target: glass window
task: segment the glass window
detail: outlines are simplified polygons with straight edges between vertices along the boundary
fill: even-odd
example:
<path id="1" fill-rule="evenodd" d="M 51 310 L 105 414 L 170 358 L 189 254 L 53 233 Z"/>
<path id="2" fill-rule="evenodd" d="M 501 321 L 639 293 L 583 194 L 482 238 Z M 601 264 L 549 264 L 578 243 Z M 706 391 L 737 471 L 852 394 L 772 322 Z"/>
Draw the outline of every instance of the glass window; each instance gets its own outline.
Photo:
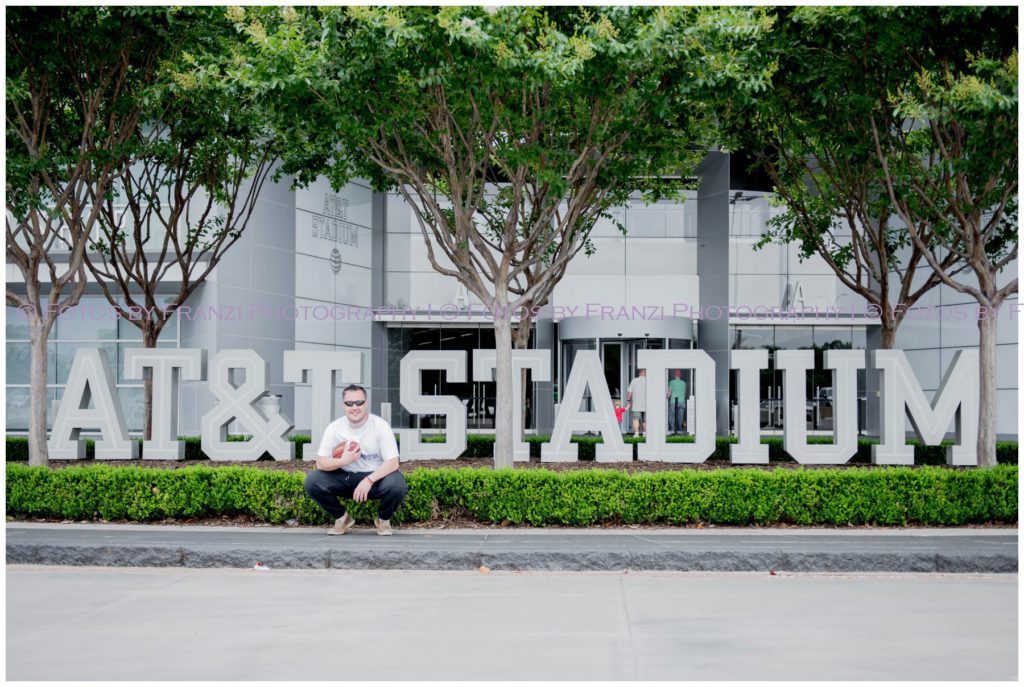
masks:
<path id="1" fill-rule="evenodd" d="M 866 329 L 863 327 L 858 327 L 856 326 L 851 328 L 851 341 L 853 349 L 867 349 L 866 336 Z"/>
<path id="2" fill-rule="evenodd" d="M 28 340 L 30 336 L 27 317 L 23 311 L 17 308 L 10 306 L 6 306 L 6 338 L 8 341 L 13 340 Z"/>
<path id="3" fill-rule="evenodd" d="M 139 432 L 143 430 L 144 402 L 143 387 L 118 387 L 117 392 L 124 414 L 126 424 L 129 431 Z"/>
<path id="4" fill-rule="evenodd" d="M 847 349 L 851 347 L 851 327 L 836 327 L 814 326 L 813 331 L 814 344 L 816 348 L 829 349 Z"/>
<path id="5" fill-rule="evenodd" d="M 8 431 L 28 431 L 29 425 L 30 397 L 30 389 L 26 387 L 6 387 L 6 426 Z M 52 426 L 54 416 L 53 409 L 53 403 L 56 389 L 47 389 L 47 397 L 48 423 Z"/>
<path id="6" fill-rule="evenodd" d="M 73 362 L 76 351 L 80 348 L 99 348 L 106 351 L 109 362 L 117 377 L 121 377 L 117 346 L 117 343 L 102 343 L 72 344 L 59 342 L 57 346 L 56 357 L 56 374 L 55 379 L 56 383 L 62 385 L 66 384 Z"/>
<path id="7" fill-rule="evenodd" d="M 812 328 L 808 326 L 798 327 L 792 327 L 780 326 L 775 328 L 775 347 L 779 349 L 806 349 L 813 348 L 814 342 Z"/>
<path id="8" fill-rule="evenodd" d="M 596 350 L 596 339 L 576 339 L 574 340 L 567 340 L 562 342 L 562 389 L 564 390 L 576 356 L 579 351 L 592 350 Z M 584 393 L 580 410 L 587 411 L 591 411 L 590 391 L 588 387 Z M 556 393 L 555 403 L 560 401 Z"/>
<path id="9" fill-rule="evenodd" d="M 29 343 L 6 343 L 6 360 L 7 382 L 14 384 L 30 384 L 31 357 L 31 348 Z"/>
<path id="10" fill-rule="evenodd" d="M 774 345 L 774 327 L 735 327 L 732 348 L 749 350 L 752 349 L 771 349 Z"/>
<path id="11" fill-rule="evenodd" d="M 8 384 L 30 384 L 31 362 L 31 343 L 6 343 L 6 371 Z M 56 345 L 48 342 L 47 346 L 48 356 L 47 365 L 48 373 L 48 383 L 54 383 L 56 367 Z"/>
<path id="12" fill-rule="evenodd" d="M 122 340 L 137 341 L 142 342 L 142 333 L 141 329 L 126 318 L 119 318 L 117 322 L 117 338 Z M 170 334 L 171 325 L 170 324 L 165 327 L 165 333 Z"/>
<path id="13" fill-rule="evenodd" d="M 116 363 L 114 358 L 111 358 L 111 363 L 115 368 L 116 380 L 117 384 L 130 383 L 128 384 L 138 383 L 139 380 L 133 379 L 128 379 L 124 376 L 125 368 L 124 361 L 126 360 L 125 351 L 131 348 L 142 348 L 141 344 L 135 343 L 118 343 L 116 346 Z"/>
<path id="14" fill-rule="evenodd" d="M 57 316 L 55 337 L 62 340 L 87 341 L 107 340 L 116 339 L 117 333 L 117 319 L 116 312 L 104 298 L 91 297 L 93 298 L 82 298 L 78 305 Z"/>
<path id="15" fill-rule="evenodd" d="M 141 318 L 142 312 L 137 316 L 121 317 L 117 318 L 117 338 L 124 340 L 142 340 L 142 333 L 140 328 L 133 323 L 133 319 Z M 178 340 L 178 335 L 180 317 L 176 309 L 165 325 L 160 336 L 161 340 L 169 339 Z M 156 300 L 159 308 L 168 309 L 174 301 L 175 297 L 163 297 L 157 296 Z"/>
<path id="16" fill-rule="evenodd" d="M 387 398 L 392 405 L 393 425 L 399 427 L 415 427 L 437 429 L 443 427 L 443 418 L 432 416 L 411 416 L 400 406 L 398 385 L 401 361 L 408 352 L 414 350 L 461 350 L 466 352 L 467 368 L 467 381 L 459 383 L 449 381 L 447 375 L 441 371 L 427 370 L 421 373 L 421 387 L 426 394 L 453 395 L 463 400 L 467 407 L 469 429 L 492 428 L 496 401 L 495 382 L 473 382 L 472 351 L 476 349 L 493 349 L 495 345 L 493 329 L 483 326 L 455 327 L 388 327 L 387 334 L 388 385 Z"/>
<path id="17" fill-rule="evenodd" d="M 6 425 L 8 430 L 28 430 L 30 405 L 30 389 L 26 387 L 6 387 Z"/>

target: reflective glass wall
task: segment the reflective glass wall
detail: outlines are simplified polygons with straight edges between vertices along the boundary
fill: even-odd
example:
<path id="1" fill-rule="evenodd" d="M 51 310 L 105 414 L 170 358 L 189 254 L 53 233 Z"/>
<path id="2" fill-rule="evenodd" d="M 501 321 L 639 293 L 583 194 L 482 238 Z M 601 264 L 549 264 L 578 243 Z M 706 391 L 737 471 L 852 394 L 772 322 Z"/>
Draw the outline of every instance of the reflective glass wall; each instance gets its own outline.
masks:
<path id="1" fill-rule="evenodd" d="M 141 331 L 134 325 L 118 316 L 103 296 L 84 296 L 78 306 L 58 316 L 48 341 L 48 421 L 52 426 L 54 402 L 61 400 L 76 350 L 81 347 L 93 347 L 105 350 L 115 374 L 118 394 L 130 432 L 141 432 L 143 425 L 143 403 L 142 380 L 126 380 L 124 376 L 124 350 L 142 347 Z M 8 306 L 6 310 L 6 425 L 9 432 L 27 432 L 29 419 L 31 349 L 26 315 L 18 309 Z M 165 327 L 158 344 L 158 348 L 177 348 L 180 344 L 180 319 L 176 314 Z"/>
<path id="2" fill-rule="evenodd" d="M 807 374 L 806 387 L 806 420 L 808 430 L 829 432 L 833 429 L 832 414 L 832 386 L 831 371 L 824 369 L 824 351 L 831 349 L 866 349 L 866 332 L 864 326 L 830 325 L 805 326 L 730 326 L 730 348 L 735 349 L 766 349 L 769 353 L 769 367 L 761 372 L 760 389 L 760 422 L 762 429 L 769 433 L 781 430 L 783 423 L 783 375 L 775 366 L 775 353 L 781 349 L 810 349 L 814 351 L 815 369 Z M 865 407 L 865 371 L 861 369 L 858 373 L 858 427 L 863 430 Z M 730 397 L 735 400 L 736 390 L 735 372 L 730 374 Z M 735 430 L 735 413 L 730 424 Z"/>
<path id="3" fill-rule="evenodd" d="M 444 416 L 422 415 L 411 415 L 401 406 L 399 396 L 400 362 L 408 352 L 416 350 L 461 350 L 467 352 L 467 382 L 458 383 L 449 381 L 445 372 L 425 370 L 421 374 L 421 390 L 424 395 L 453 395 L 459 397 L 467 409 L 468 430 L 494 430 L 496 385 L 493 381 L 473 382 L 472 350 L 477 349 L 493 349 L 495 345 L 494 330 L 488 325 L 475 325 L 452 327 L 431 327 L 397 324 L 387 328 L 387 382 L 386 399 L 392 406 L 392 426 L 405 428 L 444 429 Z M 524 403 L 525 411 L 525 428 L 530 429 L 533 425 L 533 384 L 528 374 Z M 529 347 L 533 346 L 532 332 Z"/>

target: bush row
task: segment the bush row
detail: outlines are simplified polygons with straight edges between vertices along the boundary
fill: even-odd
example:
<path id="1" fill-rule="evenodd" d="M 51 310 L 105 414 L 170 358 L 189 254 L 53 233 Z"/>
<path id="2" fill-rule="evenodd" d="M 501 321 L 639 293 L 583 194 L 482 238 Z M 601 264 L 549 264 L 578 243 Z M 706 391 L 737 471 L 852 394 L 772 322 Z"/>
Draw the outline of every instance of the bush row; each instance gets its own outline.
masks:
<path id="1" fill-rule="evenodd" d="M 494 435 L 468 434 L 467 439 L 467 448 L 460 457 L 467 458 L 490 458 L 493 454 Z M 944 442 L 943 446 L 927 446 L 914 439 L 906 442 L 915 446 L 915 463 L 919 465 L 945 465 L 944 446 L 951 442 Z M 7 437 L 7 461 L 28 461 L 28 446 L 26 437 Z M 596 445 L 602 443 L 600 437 L 575 436 L 571 441 L 579 445 L 578 456 L 581 461 L 594 461 Z M 1014 441 L 997 442 L 996 449 L 997 463 L 1002 464 L 1018 464 L 1018 442 Z M 784 450 L 782 437 L 763 437 L 760 442 L 769 446 L 769 461 L 793 461 Z M 201 448 L 199 437 L 180 437 L 185 443 L 185 460 L 196 460 L 207 459 Z M 849 462 L 856 464 L 869 464 L 871 460 L 871 447 L 877 440 L 859 438 L 857 454 Z M 736 442 L 736 437 L 716 437 L 716 449 L 709 460 L 729 461 L 729 445 Z M 550 436 L 531 436 L 526 439 L 529 444 L 531 457 L 539 458 L 541 454 L 541 444 L 550 441 Z M 296 435 L 288 439 L 296 444 L 295 457 L 301 459 L 302 445 L 310 442 L 309 435 Z M 624 437 L 625 443 L 633 445 L 633 459 L 637 458 L 636 444 L 644 442 L 643 438 Z M 689 436 L 672 436 L 667 439 L 668 443 L 692 443 L 693 438 Z M 827 444 L 832 442 L 830 437 L 809 437 L 809 443 Z M 427 436 L 424 441 L 435 443 L 445 443 L 444 435 Z M 95 454 L 94 442 L 87 439 L 87 458 L 93 458 Z M 247 437 L 240 435 L 230 435 L 228 441 L 245 441 Z"/>
<path id="2" fill-rule="evenodd" d="M 405 474 L 410 486 L 409 497 L 394 519 L 398 523 L 467 516 L 484 523 L 584 526 L 606 523 L 680 525 L 699 523 L 726 525 L 919 525 L 952 526 L 987 522 L 1016 523 L 1018 515 L 1017 466 L 997 466 L 987 469 L 965 470 L 938 467 L 867 469 L 764 470 L 733 468 L 714 471 L 680 471 L 630 474 L 617 470 L 551 471 L 547 470 L 417 469 Z M 82 520 L 189 518 L 247 515 L 276 525 L 293 519 L 305 524 L 327 524 L 331 518 L 303 494 L 304 473 L 264 470 L 248 467 L 191 467 L 173 470 L 107 465 L 75 466 L 57 470 L 10 463 L 6 469 L 7 515 Z M 375 504 L 351 504 L 351 512 L 359 522 L 371 522 Z"/>

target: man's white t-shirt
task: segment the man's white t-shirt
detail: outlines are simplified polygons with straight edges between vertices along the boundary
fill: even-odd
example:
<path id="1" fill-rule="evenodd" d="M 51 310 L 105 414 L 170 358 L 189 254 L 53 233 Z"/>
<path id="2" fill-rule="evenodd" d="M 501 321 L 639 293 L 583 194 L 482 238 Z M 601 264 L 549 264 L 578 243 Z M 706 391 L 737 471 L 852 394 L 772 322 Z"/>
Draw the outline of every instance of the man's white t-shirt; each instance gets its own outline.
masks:
<path id="1" fill-rule="evenodd" d="M 646 412 L 646 376 L 638 376 L 631 381 L 627 389 L 627 394 L 632 394 L 630 398 L 631 408 L 631 412 Z"/>
<path id="2" fill-rule="evenodd" d="M 357 441 L 361 450 L 361 458 L 354 463 L 341 467 L 342 470 L 353 472 L 373 472 L 382 466 L 385 460 L 399 457 L 398 447 L 392 429 L 389 424 L 380 417 L 369 413 L 364 424 L 357 428 L 352 428 L 348 419 L 344 416 L 330 423 L 326 429 L 318 450 L 318 456 L 331 456 L 333 450 L 342 442 Z"/>

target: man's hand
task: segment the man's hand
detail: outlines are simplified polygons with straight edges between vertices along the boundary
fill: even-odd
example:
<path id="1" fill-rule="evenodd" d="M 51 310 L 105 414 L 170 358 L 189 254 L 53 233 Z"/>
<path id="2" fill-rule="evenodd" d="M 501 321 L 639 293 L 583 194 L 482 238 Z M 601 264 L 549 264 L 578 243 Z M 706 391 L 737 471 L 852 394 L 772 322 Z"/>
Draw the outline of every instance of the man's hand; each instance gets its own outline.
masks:
<path id="1" fill-rule="evenodd" d="M 347 465 L 357 461 L 361 455 L 361 449 L 358 443 L 350 440 L 347 444 L 343 442 L 336 447 L 332 452 L 332 458 L 340 459 Z"/>
<path id="2" fill-rule="evenodd" d="M 359 503 L 365 502 L 367 500 L 369 492 L 372 486 L 371 482 L 365 477 L 357 486 L 353 493 L 353 500 Z"/>

